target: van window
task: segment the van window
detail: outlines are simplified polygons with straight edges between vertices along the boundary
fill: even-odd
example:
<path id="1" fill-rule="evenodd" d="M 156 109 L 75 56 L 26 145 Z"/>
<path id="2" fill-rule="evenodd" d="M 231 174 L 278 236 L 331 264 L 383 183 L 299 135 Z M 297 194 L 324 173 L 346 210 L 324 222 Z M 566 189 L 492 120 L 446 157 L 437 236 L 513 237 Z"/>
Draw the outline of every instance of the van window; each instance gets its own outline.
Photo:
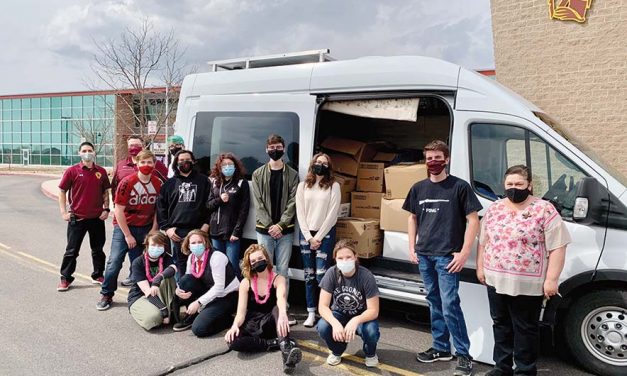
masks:
<path id="1" fill-rule="evenodd" d="M 508 167 L 518 164 L 524 164 L 531 167 L 534 195 L 552 201 L 561 211 L 562 216 L 567 219 L 572 217 L 572 211 L 576 197 L 577 183 L 587 174 L 561 153 L 532 132 L 518 127 L 496 124 L 472 124 L 471 128 L 472 176 L 473 186 L 477 193 L 487 198 L 494 200 L 504 195 L 503 176 Z"/>
<path id="2" fill-rule="evenodd" d="M 298 170 L 298 150 L 299 118 L 297 114 L 289 112 L 197 112 L 193 141 L 193 150 L 200 169 L 204 173 L 209 174 L 219 154 L 225 152 L 231 152 L 241 159 L 246 169 L 246 175 L 249 180 L 253 171 L 267 162 L 269 158 L 265 152 L 266 140 L 270 134 L 277 134 L 284 138 L 286 151 L 284 161 L 294 169 Z"/>

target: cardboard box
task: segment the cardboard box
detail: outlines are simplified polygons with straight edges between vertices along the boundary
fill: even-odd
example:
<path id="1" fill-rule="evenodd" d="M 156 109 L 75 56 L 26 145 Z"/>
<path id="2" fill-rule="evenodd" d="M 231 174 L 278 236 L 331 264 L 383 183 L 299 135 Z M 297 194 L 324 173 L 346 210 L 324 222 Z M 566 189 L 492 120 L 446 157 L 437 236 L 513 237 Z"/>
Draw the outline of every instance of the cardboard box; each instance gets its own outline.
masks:
<path id="1" fill-rule="evenodd" d="M 338 213 L 338 218 L 342 218 L 349 217 L 350 215 L 350 210 L 351 204 L 349 203 L 341 203 L 340 206 Z"/>
<path id="2" fill-rule="evenodd" d="M 408 234 L 399 232 L 389 231 L 384 231 L 383 250 L 383 257 L 387 258 L 400 260 L 405 261 L 409 261 L 408 248 L 409 250 L 409 243 Z"/>
<path id="3" fill-rule="evenodd" d="M 382 232 L 379 227 L 379 220 L 354 218 L 339 218 L 336 227 L 336 239 L 350 239 L 357 242 L 358 257 L 363 258 L 373 258 L 381 255 L 383 250 L 383 237 Z"/>
<path id="4" fill-rule="evenodd" d="M 351 216 L 358 218 L 366 218 L 379 220 L 381 208 L 381 200 L 383 196 L 383 193 L 364 192 L 351 192 Z"/>
<path id="5" fill-rule="evenodd" d="M 379 193 L 384 192 L 384 163 L 365 163 L 361 162 L 359 166 L 357 177 L 357 191 L 364 192 L 377 192 Z"/>
<path id="6" fill-rule="evenodd" d="M 358 141 L 340 138 L 331 136 L 325 139 L 321 146 L 329 151 L 328 153 L 332 160 L 335 171 L 344 174 L 352 176 L 357 176 L 358 167 L 360 162 L 366 162 L 371 160 L 376 153 L 374 145 L 368 144 Z"/>
<path id="7" fill-rule="evenodd" d="M 341 202 L 342 204 L 346 203 L 350 203 L 351 199 L 350 195 L 356 188 L 357 179 L 356 178 L 339 174 L 335 174 L 334 176 L 337 182 L 339 183 L 341 191 Z"/>
<path id="8" fill-rule="evenodd" d="M 428 177 L 426 165 L 424 164 L 398 164 L 385 168 L 384 172 L 386 192 L 385 197 L 387 199 L 395 199 L 406 198 L 409 191 L 416 182 L 426 179 Z"/>
<path id="9" fill-rule="evenodd" d="M 397 199 L 389 200 L 382 198 L 381 204 L 380 225 L 381 229 L 387 231 L 391 231 L 407 233 L 408 227 L 408 218 L 410 213 L 402 209 L 405 199 Z"/>
<path id="10" fill-rule="evenodd" d="M 381 162 L 386 164 L 386 166 L 399 162 L 400 158 L 399 154 L 395 153 L 383 152 L 377 152 L 371 161 L 376 162 Z"/>

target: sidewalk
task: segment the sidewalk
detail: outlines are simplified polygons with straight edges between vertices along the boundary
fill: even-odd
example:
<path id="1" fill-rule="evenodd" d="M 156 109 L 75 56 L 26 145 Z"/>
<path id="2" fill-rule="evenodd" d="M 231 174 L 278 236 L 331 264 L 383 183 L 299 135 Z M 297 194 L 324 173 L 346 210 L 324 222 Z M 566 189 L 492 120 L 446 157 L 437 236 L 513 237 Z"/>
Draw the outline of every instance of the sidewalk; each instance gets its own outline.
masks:
<path id="1" fill-rule="evenodd" d="M 60 181 L 60 179 L 54 179 L 50 180 L 47 180 L 42 183 L 40 188 L 43 194 L 48 197 L 56 201 L 58 198 L 59 190 L 58 186 Z"/>

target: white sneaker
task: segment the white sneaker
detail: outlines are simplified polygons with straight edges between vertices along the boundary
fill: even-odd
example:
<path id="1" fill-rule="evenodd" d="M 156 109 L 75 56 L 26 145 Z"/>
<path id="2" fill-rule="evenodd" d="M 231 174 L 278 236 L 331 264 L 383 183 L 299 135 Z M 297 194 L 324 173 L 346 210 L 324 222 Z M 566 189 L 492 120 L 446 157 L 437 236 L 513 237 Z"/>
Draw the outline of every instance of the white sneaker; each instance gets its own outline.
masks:
<path id="1" fill-rule="evenodd" d="M 341 356 L 337 356 L 331 353 L 327 358 L 327 364 L 333 366 L 337 365 L 341 363 Z"/>
<path id="2" fill-rule="evenodd" d="M 307 318 L 304 322 L 303 325 L 306 327 L 310 328 L 314 326 L 315 324 L 316 316 L 315 318 L 315 313 L 309 313 L 308 317 Z"/>
<path id="3" fill-rule="evenodd" d="M 366 367 L 377 367 L 379 364 L 378 356 L 375 354 L 374 356 L 365 358 L 365 363 Z"/>

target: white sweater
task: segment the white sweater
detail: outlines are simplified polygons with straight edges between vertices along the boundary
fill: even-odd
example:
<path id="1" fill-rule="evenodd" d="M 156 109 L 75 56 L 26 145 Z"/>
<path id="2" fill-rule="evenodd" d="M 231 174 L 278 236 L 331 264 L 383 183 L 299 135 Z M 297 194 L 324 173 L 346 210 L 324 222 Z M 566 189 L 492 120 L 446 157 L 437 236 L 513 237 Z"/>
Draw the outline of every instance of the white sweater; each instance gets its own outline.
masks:
<path id="1" fill-rule="evenodd" d="M 297 188 L 296 197 L 296 213 L 300 229 L 307 241 L 312 238 L 311 231 L 317 231 L 315 239 L 321 241 L 328 233 L 336 223 L 341 200 L 341 195 L 340 186 L 337 182 L 333 183 L 331 189 L 322 189 L 317 182 L 310 188 L 305 187 L 305 182 L 300 182 Z"/>

